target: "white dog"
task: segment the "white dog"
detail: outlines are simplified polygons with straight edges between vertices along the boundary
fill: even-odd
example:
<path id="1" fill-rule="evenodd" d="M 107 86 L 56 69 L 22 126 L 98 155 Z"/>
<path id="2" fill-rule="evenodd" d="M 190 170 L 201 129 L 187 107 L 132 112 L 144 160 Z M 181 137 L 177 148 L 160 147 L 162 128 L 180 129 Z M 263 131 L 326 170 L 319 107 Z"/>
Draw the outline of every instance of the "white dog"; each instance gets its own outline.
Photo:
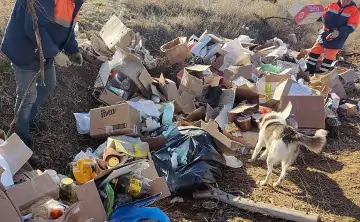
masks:
<path id="1" fill-rule="evenodd" d="M 326 143 L 326 139 L 327 131 L 319 129 L 313 137 L 302 134 L 292 127 L 287 124 L 286 119 L 289 115 L 291 110 L 291 105 L 289 103 L 290 109 L 287 108 L 289 113 L 276 113 L 274 112 L 266 114 L 261 118 L 259 127 L 260 129 L 258 142 L 253 153 L 252 157 L 248 162 L 254 162 L 262 149 L 265 145 L 266 149 L 262 154 L 259 159 L 263 160 L 267 159 L 267 165 L 268 169 L 266 177 L 264 180 L 260 181 L 260 186 L 267 184 L 273 170 L 273 166 L 280 162 L 282 169 L 281 174 L 277 181 L 273 185 L 274 187 L 278 186 L 286 174 L 286 170 L 291 166 L 299 154 L 301 145 L 313 152 L 318 153 L 320 152 Z"/>

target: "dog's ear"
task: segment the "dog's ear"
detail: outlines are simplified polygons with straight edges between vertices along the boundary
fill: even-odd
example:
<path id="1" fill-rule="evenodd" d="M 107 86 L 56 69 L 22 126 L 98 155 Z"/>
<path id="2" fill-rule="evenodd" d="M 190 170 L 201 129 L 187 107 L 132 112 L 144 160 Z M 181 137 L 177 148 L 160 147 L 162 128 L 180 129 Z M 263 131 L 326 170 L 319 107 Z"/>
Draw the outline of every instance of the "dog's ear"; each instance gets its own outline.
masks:
<path id="1" fill-rule="evenodd" d="M 280 113 L 283 119 L 287 119 L 290 115 L 292 110 L 292 104 L 293 103 L 289 102 L 286 108 Z"/>

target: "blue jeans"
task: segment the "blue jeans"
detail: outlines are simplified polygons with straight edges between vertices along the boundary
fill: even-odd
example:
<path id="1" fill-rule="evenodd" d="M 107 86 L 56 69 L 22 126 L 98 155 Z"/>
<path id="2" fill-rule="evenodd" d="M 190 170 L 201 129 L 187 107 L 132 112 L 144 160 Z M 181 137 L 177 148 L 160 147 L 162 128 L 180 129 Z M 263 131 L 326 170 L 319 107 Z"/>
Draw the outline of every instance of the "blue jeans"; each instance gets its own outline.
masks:
<path id="1" fill-rule="evenodd" d="M 54 92 L 56 85 L 56 76 L 55 67 L 53 62 L 45 65 L 45 86 L 42 86 L 40 77 L 38 77 L 34 83 L 30 87 L 28 95 L 25 99 L 17 121 L 15 127 L 15 131 L 24 142 L 30 141 L 29 123 L 36 117 L 38 108 L 39 107 L 44 104 L 45 100 Z M 15 114 L 19 106 L 28 86 L 33 78 L 37 72 L 33 70 L 25 70 L 18 67 L 14 64 L 12 64 L 15 76 L 16 82 L 16 93 Z"/>

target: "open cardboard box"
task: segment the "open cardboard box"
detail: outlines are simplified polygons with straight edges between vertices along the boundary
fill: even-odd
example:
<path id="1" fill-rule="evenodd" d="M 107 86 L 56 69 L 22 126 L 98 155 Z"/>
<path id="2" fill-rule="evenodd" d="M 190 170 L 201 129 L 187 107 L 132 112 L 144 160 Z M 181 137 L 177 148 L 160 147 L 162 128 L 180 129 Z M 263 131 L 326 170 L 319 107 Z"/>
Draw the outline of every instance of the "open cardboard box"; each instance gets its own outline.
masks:
<path id="1" fill-rule="evenodd" d="M 0 191 L 0 213 L 2 216 L 6 215 L 6 222 L 12 222 L 23 221 L 21 215 L 20 211 L 25 209 L 45 197 L 49 197 L 55 199 L 59 198 L 59 187 L 53 181 L 49 175 L 46 173 L 30 179 L 30 180 L 16 185 L 6 190 L 3 187 Z M 38 222 L 82 222 L 90 220 L 94 222 L 103 222 L 107 220 L 107 216 L 94 181 L 89 182 L 76 187 L 75 191 L 77 195 L 78 202 L 74 204 L 65 212 L 63 216 L 55 220 L 50 220 L 40 219 L 31 221 Z"/>

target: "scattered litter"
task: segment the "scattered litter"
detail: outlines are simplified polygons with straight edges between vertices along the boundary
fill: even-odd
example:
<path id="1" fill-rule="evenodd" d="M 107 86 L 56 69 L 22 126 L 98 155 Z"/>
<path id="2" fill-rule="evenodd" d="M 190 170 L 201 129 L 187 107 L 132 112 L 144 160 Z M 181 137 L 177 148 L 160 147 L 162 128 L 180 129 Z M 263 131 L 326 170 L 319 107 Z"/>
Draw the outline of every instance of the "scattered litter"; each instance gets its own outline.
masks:
<path id="1" fill-rule="evenodd" d="M 171 199 L 170 204 L 179 203 L 184 203 L 184 199 L 181 197 L 175 197 Z"/>
<path id="2" fill-rule="evenodd" d="M 243 163 L 234 156 L 228 156 L 224 154 L 222 155 L 224 156 L 226 163 L 226 165 L 232 168 L 241 168 L 243 164 L 241 164 Z"/>
<path id="3" fill-rule="evenodd" d="M 88 113 L 74 113 L 74 114 L 76 121 L 77 130 L 79 134 L 90 134 L 90 114 Z"/>

